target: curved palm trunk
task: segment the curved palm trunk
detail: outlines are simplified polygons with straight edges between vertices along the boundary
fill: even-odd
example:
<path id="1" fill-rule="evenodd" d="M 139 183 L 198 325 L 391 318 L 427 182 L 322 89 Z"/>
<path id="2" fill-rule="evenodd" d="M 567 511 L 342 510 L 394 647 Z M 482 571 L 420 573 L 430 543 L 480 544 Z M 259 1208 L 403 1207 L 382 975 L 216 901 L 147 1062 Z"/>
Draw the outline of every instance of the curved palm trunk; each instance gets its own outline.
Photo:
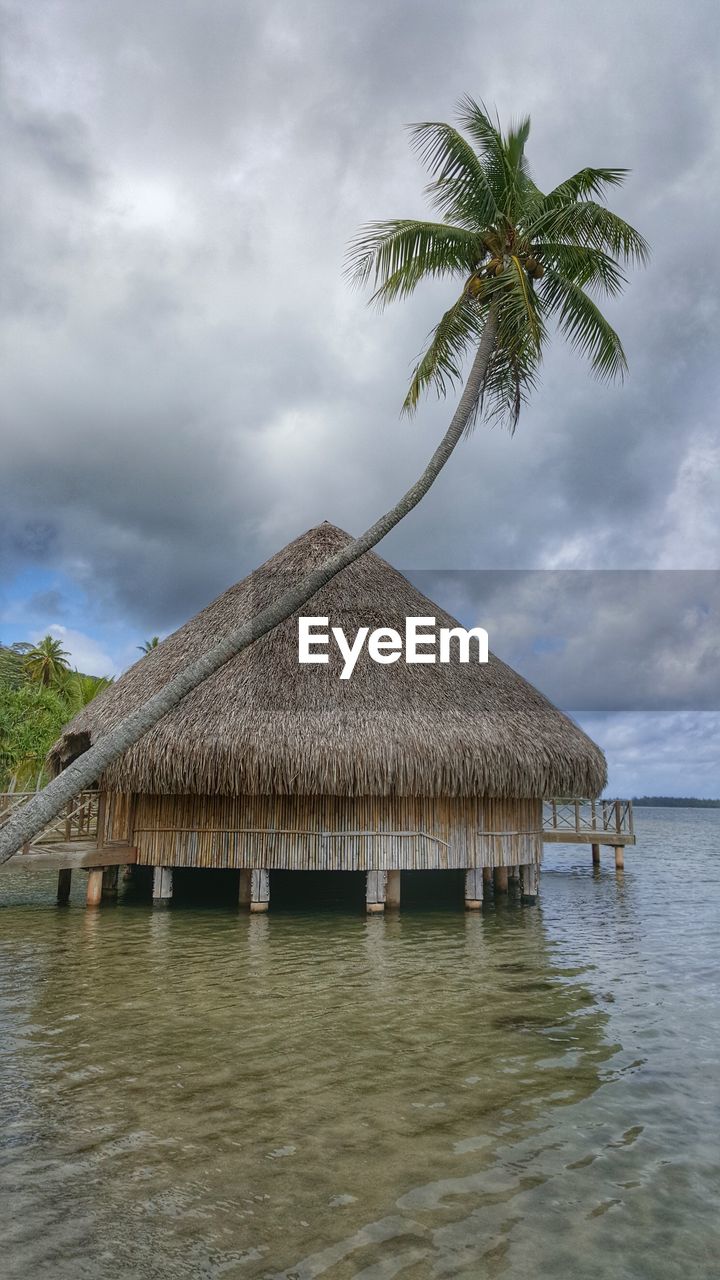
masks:
<path id="1" fill-rule="evenodd" d="M 0 831 L 0 862 L 6 861 L 26 842 L 30 841 L 58 814 L 65 803 L 96 780 L 113 760 L 129 748 L 162 718 L 176 707 L 184 697 L 233 657 L 290 616 L 332 578 L 381 541 L 424 497 L 450 457 L 470 419 L 479 398 L 497 338 L 497 317 L 491 311 L 461 398 L 446 434 L 422 474 L 395 506 L 378 520 L 364 533 L 282 595 L 270 606 L 226 637 L 170 680 L 165 686 L 100 739 L 11 817 Z"/>

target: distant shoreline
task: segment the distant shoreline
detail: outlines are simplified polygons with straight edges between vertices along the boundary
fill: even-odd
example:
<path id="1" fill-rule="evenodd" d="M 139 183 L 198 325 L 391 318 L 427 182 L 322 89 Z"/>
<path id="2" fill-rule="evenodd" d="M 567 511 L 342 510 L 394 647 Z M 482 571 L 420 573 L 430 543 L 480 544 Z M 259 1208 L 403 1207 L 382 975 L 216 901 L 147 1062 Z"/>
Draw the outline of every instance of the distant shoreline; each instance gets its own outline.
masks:
<path id="1" fill-rule="evenodd" d="M 691 797 L 647 796 L 633 798 L 632 802 L 635 807 L 661 807 L 684 808 L 720 808 L 720 799 L 707 799 Z"/>

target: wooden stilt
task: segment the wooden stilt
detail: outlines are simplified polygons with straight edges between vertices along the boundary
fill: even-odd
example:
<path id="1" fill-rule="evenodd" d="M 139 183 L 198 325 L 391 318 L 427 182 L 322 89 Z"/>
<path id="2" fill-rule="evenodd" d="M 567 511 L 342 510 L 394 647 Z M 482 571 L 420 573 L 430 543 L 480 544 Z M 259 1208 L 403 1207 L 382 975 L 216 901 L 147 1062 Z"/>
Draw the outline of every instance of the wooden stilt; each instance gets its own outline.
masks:
<path id="1" fill-rule="evenodd" d="M 533 904 L 537 902 L 539 883 L 539 865 L 535 862 L 520 865 L 521 866 L 522 901 L 527 904 Z"/>
<path id="2" fill-rule="evenodd" d="M 617 846 L 615 849 L 615 864 L 616 870 L 624 870 L 624 846 Z"/>
<path id="3" fill-rule="evenodd" d="M 508 893 L 508 866 L 494 867 L 494 883 L 495 893 Z"/>
<path id="4" fill-rule="evenodd" d="M 597 843 L 592 843 L 592 858 L 593 866 L 598 867 L 600 866 L 600 845 Z"/>
<path id="5" fill-rule="evenodd" d="M 493 868 L 485 865 L 482 869 L 482 879 L 485 892 L 490 893 L 494 888 Z"/>
<path id="6" fill-rule="evenodd" d="M 368 913 L 374 914 L 383 912 L 385 908 L 386 888 L 387 872 L 380 870 L 374 870 L 366 872 L 366 908 Z"/>
<path id="7" fill-rule="evenodd" d="M 483 872 L 483 868 L 470 868 L 466 870 L 465 881 L 465 910 L 479 910 L 482 908 L 484 891 Z"/>
<path id="8" fill-rule="evenodd" d="M 239 874 L 238 901 L 239 906 L 249 908 L 251 903 L 252 895 L 252 873 L 250 869 L 241 869 Z"/>
<path id="9" fill-rule="evenodd" d="M 385 892 L 385 904 L 387 909 L 396 910 L 400 908 L 401 898 L 401 872 L 398 870 L 392 870 L 387 872 Z"/>
<path id="10" fill-rule="evenodd" d="M 520 869 L 519 864 L 513 864 L 508 867 L 508 875 L 509 883 L 516 885 L 520 882 Z"/>
<path id="11" fill-rule="evenodd" d="M 72 879 L 72 869 L 61 869 L 58 873 L 57 902 L 60 905 L 66 905 L 70 898 Z"/>
<path id="12" fill-rule="evenodd" d="M 117 898 L 118 886 L 118 865 L 103 868 L 102 889 L 102 895 L 103 899 L 112 899 Z"/>
<path id="13" fill-rule="evenodd" d="M 268 869 L 256 869 L 251 872 L 250 911 L 254 913 L 260 913 L 268 911 L 270 894 L 269 873 Z"/>
<path id="14" fill-rule="evenodd" d="M 89 872 L 88 877 L 86 903 L 87 907 L 95 907 L 100 905 L 102 898 L 103 872 L 103 868 L 92 868 Z"/>
<path id="15" fill-rule="evenodd" d="M 158 866 L 153 867 L 153 883 L 152 896 L 154 905 L 169 905 L 172 898 L 173 890 L 173 871 L 171 867 Z"/>

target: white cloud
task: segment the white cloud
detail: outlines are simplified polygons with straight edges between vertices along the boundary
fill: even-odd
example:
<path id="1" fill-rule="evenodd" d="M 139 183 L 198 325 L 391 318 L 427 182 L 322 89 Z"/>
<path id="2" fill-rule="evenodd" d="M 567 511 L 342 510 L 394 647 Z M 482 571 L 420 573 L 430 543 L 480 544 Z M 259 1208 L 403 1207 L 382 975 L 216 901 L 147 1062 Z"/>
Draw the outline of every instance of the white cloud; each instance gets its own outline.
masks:
<path id="1" fill-rule="evenodd" d="M 117 673 L 117 666 L 113 659 L 93 637 L 60 624 L 51 624 L 43 630 L 30 632 L 30 640 L 36 644 L 47 634 L 60 641 L 63 647 L 69 654 L 70 665 L 86 674 L 102 676 L 109 676 Z"/>

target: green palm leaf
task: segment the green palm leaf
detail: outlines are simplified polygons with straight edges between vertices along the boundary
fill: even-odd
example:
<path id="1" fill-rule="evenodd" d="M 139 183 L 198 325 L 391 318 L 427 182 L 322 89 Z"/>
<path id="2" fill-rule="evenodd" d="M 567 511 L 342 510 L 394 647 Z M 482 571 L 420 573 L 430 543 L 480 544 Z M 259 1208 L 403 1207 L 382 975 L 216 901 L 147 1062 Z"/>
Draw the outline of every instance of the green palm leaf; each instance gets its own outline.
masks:
<path id="1" fill-rule="evenodd" d="M 619 337 L 592 300 L 579 285 L 550 269 L 544 278 L 542 291 L 543 301 L 549 312 L 555 315 L 559 328 L 574 349 L 589 359 L 594 373 L 600 378 L 621 380 L 627 370 L 627 362 Z"/>
<path id="2" fill-rule="evenodd" d="M 462 379 L 463 360 L 472 344 L 479 342 L 484 324 L 484 316 L 478 304 L 465 292 L 445 314 L 432 332 L 430 343 L 414 368 L 410 386 L 403 405 L 403 412 L 412 413 L 416 408 L 421 394 L 433 384 L 439 396 L 445 396 L 449 388 Z"/>
<path id="3" fill-rule="evenodd" d="M 460 272 L 467 274 L 473 270 L 479 256 L 485 252 L 479 237 L 464 229 L 443 224 L 411 220 L 397 220 L 369 224 L 351 245 L 348 254 L 347 274 L 354 283 L 361 286 L 371 281 L 376 287 L 371 300 L 382 305 L 398 297 L 406 297 L 413 292 L 422 279 Z"/>
<path id="4" fill-rule="evenodd" d="M 490 418 L 499 417 L 514 428 L 522 404 L 536 384 L 547 335 L 547 323 L 552 317 L 572 347 L 589 358 L 594 372 L 601 377 L 622 377 L 627 365 L 619 338 L 600 311 L 593 297 L 617 296 L 626 283 L 624 265 L 646 262 L 649 250 L 644 237 L 600 202 L 607 191 L 625 181 L 626 169 L 584 167 L 545 195 L 533 181 L 525 156 L 531 122 L 525 117 L 505 133 L 483 104 L 466 95 L 457 107 L 461 130 L 439 121 L 412 125 L 412 145 L 433 179 L 426 191 L 443 221 L 398 220 L 369 224 L 349 247 L 348 272 L 355 284 L 373 284 L 372 300 L 381 306 L 412 294 L 425 278 L 452 277 L 460 284 L 460 297 L 441 319 L 414 369 L 402 411 L 413 413 L 423 392 L 431 387 L 441 397 L 461 381 L 465 359 L 476 351 L 491 307 L 496 344 L 475 404 Z"/>

